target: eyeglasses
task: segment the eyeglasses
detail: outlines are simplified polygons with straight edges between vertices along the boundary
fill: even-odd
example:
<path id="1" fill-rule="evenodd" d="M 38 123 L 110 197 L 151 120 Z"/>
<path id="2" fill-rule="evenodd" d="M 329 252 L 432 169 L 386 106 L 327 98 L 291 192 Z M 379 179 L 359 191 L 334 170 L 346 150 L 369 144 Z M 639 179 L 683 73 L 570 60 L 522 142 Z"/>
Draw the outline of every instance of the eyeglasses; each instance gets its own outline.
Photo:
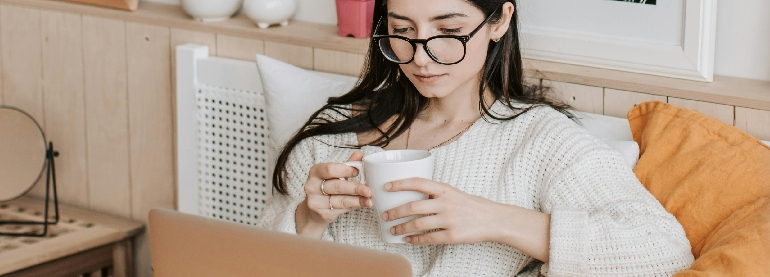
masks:
<path id="1" fill-rule="evenodd" d="M 435 36 L 425 39 L 412 39 L 397 35 L 373 35 L 373 41 L 385 57 L 390 61 L 400 64 L 406 64 L 413 61 L 417 48 L 417 44 L 422 44 L 425 51 L 432 60 L 443 65 L 451 65 L 459 63 L 466 57 L 466 44 L 492 17 L 498 11 L 495 10 L 477 27 L 469 34 L 464 36 L 448 35 L 443 35 Z M 379 27 L 382 21 L 381 17 L 375 30 L 379 30 Z"/>

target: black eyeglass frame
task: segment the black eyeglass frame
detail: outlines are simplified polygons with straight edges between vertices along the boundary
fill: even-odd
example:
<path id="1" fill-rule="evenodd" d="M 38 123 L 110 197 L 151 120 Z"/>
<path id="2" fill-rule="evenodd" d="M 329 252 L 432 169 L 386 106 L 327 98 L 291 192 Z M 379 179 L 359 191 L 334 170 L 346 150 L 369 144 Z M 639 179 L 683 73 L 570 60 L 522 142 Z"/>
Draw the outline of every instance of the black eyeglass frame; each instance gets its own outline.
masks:
<path id="1" fill-rule="evenodd" d="M 499 9 L 496 9 L 477 27 L 469 34 L 464 36 L 450 35 L 441 35 L 430 37 L 426 39 L 411 39 L 403 36 L 395 35 L 373 35 L 373 42 L 376 43 L 377 47 L 386 59 L 397 64 L 407 64 L 412 62 L 417 52 L 417 43 L 422 44 L 425 51 L 431 59 L 437 63 L 444 65 L 452 65 L 457 64 L 463 61 L 467 53 L 467 42 L 487 24 Z M 427 46 L 428 42 L 434 39 L 438 39 L 441 38 L 451 38 L 459 40 L 463 46 L 463 56 L 458 61 L 450 63 L 446 63 L 439 61 Z M 413 55 L 408 61 L 404 62 L 396 61 L 389 58 L 382 48 L 380 41 L 387 38 L 394 38 L 403 40 L 411 44 L 413 48 Z M 380 17 L 375 30 L 379 30 L 383 17 Z"/>

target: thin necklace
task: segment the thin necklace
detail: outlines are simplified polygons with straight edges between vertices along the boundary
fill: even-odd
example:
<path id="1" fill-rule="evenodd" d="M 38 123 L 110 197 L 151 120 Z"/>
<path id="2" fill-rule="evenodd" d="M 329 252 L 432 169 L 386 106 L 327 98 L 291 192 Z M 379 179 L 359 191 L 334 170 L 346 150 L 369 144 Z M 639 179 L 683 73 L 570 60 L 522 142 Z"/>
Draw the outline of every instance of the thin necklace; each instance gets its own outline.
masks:
<path id="1" fill-rule="evenodd" d="M 429 149 L 430 150 L 440 147 L 448 143 L 458 137 L 471 128 L 474 124 L 472 123 L 466 128 L 449 139 Z M 405 149 L 409 149 L 409 143 L 411 131 L 411 124 L 407 132 L 407 138 L 406 145 Z"/>

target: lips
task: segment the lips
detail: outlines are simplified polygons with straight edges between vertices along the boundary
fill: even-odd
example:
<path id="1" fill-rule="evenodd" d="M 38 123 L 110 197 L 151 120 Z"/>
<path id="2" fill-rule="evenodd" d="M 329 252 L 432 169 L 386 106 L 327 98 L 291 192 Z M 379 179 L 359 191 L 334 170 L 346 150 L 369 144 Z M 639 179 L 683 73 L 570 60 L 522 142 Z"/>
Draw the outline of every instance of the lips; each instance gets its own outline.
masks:
<path id="1" fill-rule="evenodd" d="M 442 77 L 446 76 L 446 74 L 442 74 L 438 75 L 434 74 L 414 74 L 414 75 L 420 82 L 425 83 L 430 83 L 434 82 L 438 80 Z"/>

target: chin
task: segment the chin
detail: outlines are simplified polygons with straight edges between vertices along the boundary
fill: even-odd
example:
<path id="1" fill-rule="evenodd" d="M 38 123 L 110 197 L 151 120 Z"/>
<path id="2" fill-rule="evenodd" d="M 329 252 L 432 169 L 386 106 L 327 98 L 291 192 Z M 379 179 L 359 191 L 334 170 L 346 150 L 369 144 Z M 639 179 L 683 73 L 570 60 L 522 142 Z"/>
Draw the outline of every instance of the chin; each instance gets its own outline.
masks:
<path id="1" fill-rule="evenodd" d="M 416 87 L 421 95 L 427 98 L 436 98 L 438 99 L 443 98 L 449 95 L 452 90 L 444 88 L 432 86 L 428 87 L 429 86 L 416 86 Z"/>
<path id="2" fill-rule="evenodd" d="M 441 98 L 445 97 L 455 90 L 449 85 L 445 83 L 434 83 L 428 84 L 420 83 L 419 81 L 409 79 L 421 95 L 427 98 Z"/>

